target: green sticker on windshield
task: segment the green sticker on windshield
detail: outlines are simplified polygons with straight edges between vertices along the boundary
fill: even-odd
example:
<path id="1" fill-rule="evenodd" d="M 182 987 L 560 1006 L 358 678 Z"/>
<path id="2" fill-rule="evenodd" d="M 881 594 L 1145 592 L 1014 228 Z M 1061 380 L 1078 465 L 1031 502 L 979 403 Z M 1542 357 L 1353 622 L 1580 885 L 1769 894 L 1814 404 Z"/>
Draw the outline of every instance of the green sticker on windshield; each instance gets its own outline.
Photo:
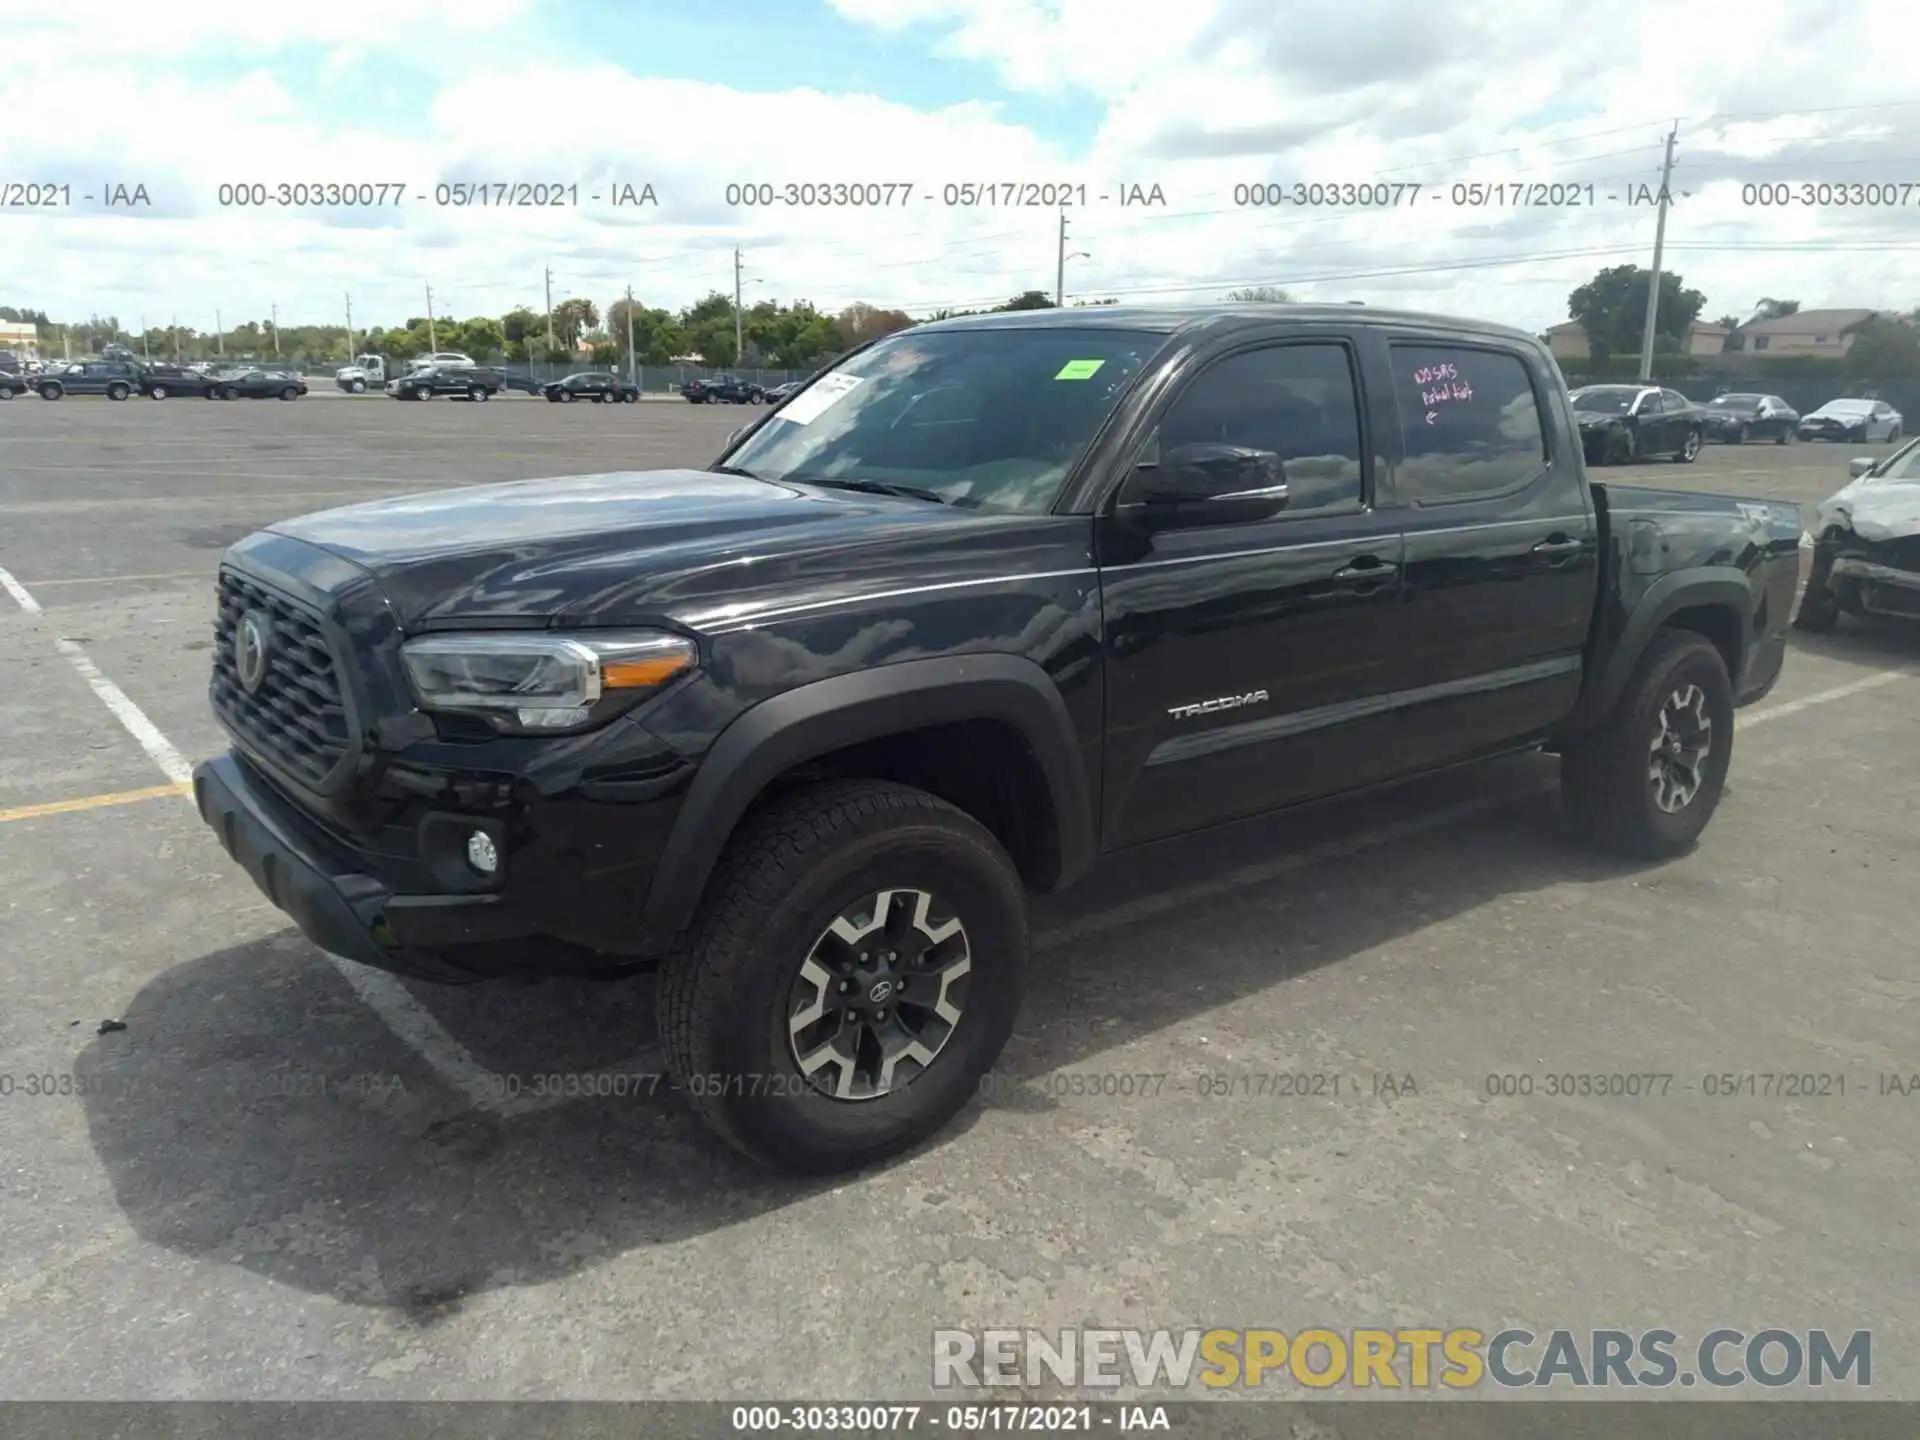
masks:
<path id="1" fill-rule="evenodd" d="M 1083 380 L 1091 378 L 1104 365 L 1104 361 L 1099 359 L 1085 359 L 1068 361 L 1054 378 L 1058 380 Z"/>

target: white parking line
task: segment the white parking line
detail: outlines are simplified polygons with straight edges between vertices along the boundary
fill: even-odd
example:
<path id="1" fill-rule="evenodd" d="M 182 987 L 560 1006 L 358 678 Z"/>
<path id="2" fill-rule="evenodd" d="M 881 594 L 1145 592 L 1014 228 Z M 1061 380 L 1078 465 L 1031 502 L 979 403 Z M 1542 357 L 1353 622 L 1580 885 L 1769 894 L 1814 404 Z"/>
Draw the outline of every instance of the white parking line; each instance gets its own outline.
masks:
<path id="1" fill-rule="evenodd" d="M 1452 825 L 1544 793 L 1552 785 L 1535 785 L 1477 798 L 1299 850 L 1207 880 L 1161 892 L 1034 934 L 1033 949 L 1048 950 L 1140 922 L 1145 918 L 1332 860 Z M 570 1096 L 511 1094 L 395 977 L 322 951 L 357 996 L 423 1062 L 478 1109 L 502 1116 L 526 1114 L 563 1104 Z M 101 672 L 79 643 L 62 638 L 55 641 L 88 685 L 172 782 L 190 785 L 191 766 L 137 705 Z M 1909 677 L 1906 672 L 1883 670 L 1839 686 L 1740 716 L 1737 727 L 1746 728 L 1839 700 Z M 641 1073 L 660 1062 L 657 1047 L 645 1047 L 627 1059 L 584 1074 L 581 1078 Z M 0 567 L 0 585 L 28 614 L 44 613 L 35 598 L 6 570 Z"/>

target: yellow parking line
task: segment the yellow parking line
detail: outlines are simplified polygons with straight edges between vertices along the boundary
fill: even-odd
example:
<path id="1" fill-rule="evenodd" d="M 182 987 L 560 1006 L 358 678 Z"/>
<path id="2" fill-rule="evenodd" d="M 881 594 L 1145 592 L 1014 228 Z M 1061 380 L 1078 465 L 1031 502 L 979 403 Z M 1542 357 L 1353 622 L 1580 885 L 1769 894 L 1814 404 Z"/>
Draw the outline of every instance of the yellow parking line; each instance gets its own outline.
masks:
<path id="1" fill-rule="evenodd" d="M 175 797 L 191 793 L 191 787 L 184 784 L 166 784 L 142 789 L 104 794 L 0 810 L 0 823 L 89 810 L 167 797 Z"/>

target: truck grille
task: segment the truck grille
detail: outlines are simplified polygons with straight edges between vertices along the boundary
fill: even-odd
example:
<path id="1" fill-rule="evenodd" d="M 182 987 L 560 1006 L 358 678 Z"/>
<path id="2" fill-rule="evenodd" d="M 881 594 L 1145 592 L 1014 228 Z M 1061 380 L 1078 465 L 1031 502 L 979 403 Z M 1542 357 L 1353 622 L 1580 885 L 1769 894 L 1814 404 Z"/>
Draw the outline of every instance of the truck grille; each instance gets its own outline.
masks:
<path id="1" fill-rule="evenodd" d="M 307 784 L 320 787 L 347 753 L 350 732 L 338 675 L 321 627 L 313 615 L 276 594 L 226 569 L 220 573 L 211 697 L 216 714 L 248 744 Z M 236 663 L 236 636 L 242 616 L 251 610 L 263 613 L 270 630 L 266 669 L 258 689 L 251 693 L 241 684 Z"/>

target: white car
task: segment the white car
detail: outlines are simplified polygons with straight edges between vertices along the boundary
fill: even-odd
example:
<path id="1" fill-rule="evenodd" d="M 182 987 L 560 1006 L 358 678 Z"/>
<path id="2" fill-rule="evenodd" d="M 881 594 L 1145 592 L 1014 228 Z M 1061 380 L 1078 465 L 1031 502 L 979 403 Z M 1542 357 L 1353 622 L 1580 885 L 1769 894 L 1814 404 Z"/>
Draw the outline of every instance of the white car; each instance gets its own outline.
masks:
<path id="1" fill-rule="evenodd" d="M 422 369 L 434 367 L 476 368 L 476 362 L 466 354 L 458 352 L 434 352 L 411 363 L 409 369 Z"/>
<path id="2" fill-rule="evenodd" d="M 1903 416 L 1885 402 L 1871 399 L 1836 399 L 1825 404 L 1801 418 L 1797 433 L 1802 440 L 1832 439 L 1868 443 L 1876 441 L 1898 441 L 1903 433 Z"/>
<path id="3" fill-rule="evenodd" d="M 1857 457 L 1850 463 L 1851 482 L 1818 506 L 1815 530 L 1803 537 L 1802 546 L 1813 551 L 1806 591 L 1794 623 L 1798 628 L 1819 633 L 1832 629 L 1841 615 L 1885 614 L 1920 619 L 1920 437 L 1885 458 Z"/>

